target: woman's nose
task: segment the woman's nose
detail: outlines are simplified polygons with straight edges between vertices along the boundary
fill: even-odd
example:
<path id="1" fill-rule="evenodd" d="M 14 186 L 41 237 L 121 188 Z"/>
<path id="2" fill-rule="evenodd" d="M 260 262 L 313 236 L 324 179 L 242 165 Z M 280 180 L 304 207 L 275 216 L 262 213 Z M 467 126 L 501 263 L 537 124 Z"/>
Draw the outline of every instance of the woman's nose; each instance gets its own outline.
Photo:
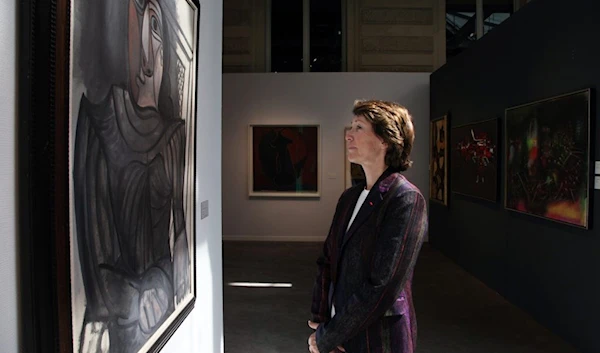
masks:
<path id="1" fill-rule="evenodd" d="M 142 57 L 142 69 L 144 74 L 149 77 L 153 76 L 154 66 L 154 56 L 153 43 L 152 39 L 150 39 L 147 45 L 142 45 L 143 54 Z M 146 29 L 150 32 L 148 38 L 152 38 L 151 28 Z"/>
<path id="2" fill-rule="evenodd" d="M 153 76 L 154 66 L 154 58 L 151 51 L 150 52 L 146 51 L 143 56 L 143 66 L 142 68 L 145 75 L 149 77 Z"/>

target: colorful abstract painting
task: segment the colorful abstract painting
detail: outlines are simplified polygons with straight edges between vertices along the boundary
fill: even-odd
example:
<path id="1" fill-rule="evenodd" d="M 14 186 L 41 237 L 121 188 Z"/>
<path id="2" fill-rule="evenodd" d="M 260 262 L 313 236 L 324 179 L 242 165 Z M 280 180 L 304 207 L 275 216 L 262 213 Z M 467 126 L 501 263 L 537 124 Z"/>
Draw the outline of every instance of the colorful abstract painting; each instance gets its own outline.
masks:
<path id="1" fill-rule="evenodd" d="M 430 126 L 430 200 L 447 205 L 448 202 L 447 198 L 448 180 L 447 174 L 448 150 L 448 143 L 447 116 L 442 117 L 431 121 Z"/>
<path id="2" fill-rule="evenodd" d="M 497 198 L 498 160 L 498 119 L 492 119 L 452 128 L 451 135 L 451 187 L 453 192 L 495 202 Z"/>
<path id="3" fill-rule="evenodd" d="M 590 136 L 589 126 L 590 108 L 590 90 L 583 90 L 572 93 L 506 109 L 506 140 L 505 149 L 507 165 L 505 179 L 505 207 L 508 209 L 588 229 Z"/>
<path id="4" fill-rule="evenodd" d="M 249 184 L 249 196 L 290 197 L 312 197 L 319 196 L 319 126 L 315 125 L 251 125 L 249 139 L 250 143 Z"/>

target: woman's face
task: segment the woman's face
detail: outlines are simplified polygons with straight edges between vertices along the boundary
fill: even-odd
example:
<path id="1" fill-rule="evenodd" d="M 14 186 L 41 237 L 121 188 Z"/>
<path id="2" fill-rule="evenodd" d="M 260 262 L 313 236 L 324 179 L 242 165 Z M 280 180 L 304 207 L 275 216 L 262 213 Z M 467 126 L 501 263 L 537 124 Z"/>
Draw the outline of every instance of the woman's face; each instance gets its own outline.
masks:
<path id="1" fill-rule="evenodd" d="M 347 157 L 350 162 L 362 165 L 364 166 L 372 164 L 376 161 L 380 160 L 384 161 L 387 149 L 387 145 L 383 140 L 383 139 L 375 134 L 372 124 L 365 118 L 361 116 L 355 116 L 352 121 L 351 128 L 346 130 L 345 136 L 347 152 Z"/>
<path id="2" fill-rule="evenodd" d="M 130 11 L 130 31 L 129 35 L 130 47 L 130 71 L 133 95 L 137 103 L 141 107 L 149 107 L 158 108 L 158 103 L 159 93 L 163 72 L 163 44 L 162 13 L 161 9 L 156 0 L 149 0 L 141 18 L 141 25 L 138 26 L 138 20 L 135 7 L 131 6 Z"/>

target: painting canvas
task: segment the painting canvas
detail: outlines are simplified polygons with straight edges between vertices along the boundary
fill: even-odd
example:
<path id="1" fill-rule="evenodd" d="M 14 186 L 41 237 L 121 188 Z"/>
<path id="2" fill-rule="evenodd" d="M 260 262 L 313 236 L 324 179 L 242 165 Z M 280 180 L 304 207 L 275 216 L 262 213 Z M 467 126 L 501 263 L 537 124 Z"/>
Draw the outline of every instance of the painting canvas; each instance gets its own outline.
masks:
<path id="1" fill-rule="evenodd" d="M 493 119 L 451 128 L 451 148 L 450 157 L 452 161 L 451 166 L 451 186 L 452 192 L 490 201 L 497 202 L 498 174 L 498 119 Z"/>
<path id="2" fill-rule="evenodd" d="M 347 188 L 366 182 L 366 177 L 363 169 L 361 165 L 355 163 L 349 162 L 346 158 L 346 181 L 345 186 Z"/>
<path id="3" fill-rule="evenodd" d="M 249 196 L 287 197 L 316 197 L 320 195 L 319 181 L 320 169 L 320 134 L 318 125 L 250 125 L 249 130 Z"/>
<path id="4" fill-rule="evenodd" d="M 44 232 L 51 241 L 46 249 L 32 250 L 38 259 L 32 271 L 40 270 L 54 282 L 33 282 L 32 306 L 38 300 L 46 303 L 31 311 L 40 318 L 47 335 L 33 337 L 34 345 L 51 349 L 56 344 L 44 340 L 57 337 L 56 349 L 62 352 L 117 352 L 122 353 L 157 352 L 193 308 L 196 292 L 195 274 L 196 96 L 200 6 L 198 0 L 71 0 L 55 1 L 42 12 L 35 1 L 26 2 L 25 11 L 41 30 L 23 37 L 24 55 L 32 55 L 32 71 L 47 74 L 31 84 L 30 95 L 23 99 L 37 102 L 28 118 L 43 115 L 51 128 L 43 129 L 45 122 L 29 131 L 33 157 L 26 164 L 47 171 L 46 182 L 31 177 L 30 202 L 26 212 L 42 224 L 51 225 Z M 38 144 L 43 145 L 52 164 L 44 164 Z M 33 224 L 30 237 L 32 243 L 37 243 L 35 228 Z M 39 217 L 45 204 L 50 218 Z M 36 52 L 26 49 L 35 39 Z M 44 192 L 53 196 L 44 200 Z"/>
<path id="5" fill-rule="evenodd" d="M 366 176 L 363 169 L 361 165 L 354 163 L 350 162 L 347 157 L 347 153 L 345 137 L 344 138 L 345 164 L 345 171 L 344 169 L 345 177 L 345 188 L 349 188 L 363 182 L 366 182 Z M 350 127 L 345 127 L 344 132 L 350 129 Z"/>
<path id="6" fill-rule="evenodd" d="M 579 91 L 506 109 L 506 138 L 505 151 L 507 164 L 505 178 L 505 205 L 507 209 L 583 228 L 588 229 L 590 138 L 589 124 L 590 112 L 590 90 Z"/>
<path id="7" fill-rule="evenodd" d="M 431 121 L 430 126 L 430 200 L 446 205 L 448 202 L 447 198 L 448 188 L 448 179 L 447 175 L 448 171 L 448 144 L 447 115 L 444 116 Z"/>

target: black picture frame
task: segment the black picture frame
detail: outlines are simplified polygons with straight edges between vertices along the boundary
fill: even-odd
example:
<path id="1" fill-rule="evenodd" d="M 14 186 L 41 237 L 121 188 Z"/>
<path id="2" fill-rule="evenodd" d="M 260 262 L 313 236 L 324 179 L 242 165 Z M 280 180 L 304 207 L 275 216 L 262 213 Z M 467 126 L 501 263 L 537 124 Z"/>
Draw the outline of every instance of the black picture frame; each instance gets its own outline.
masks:
<path id="1" fill-rule="evenodd" d="M 516 212 L 582 229 L 590 229 L 590 189 L 591 185 L 590 164 L 592 149 L 591 131 L 593 126 L 591 120 L 592 88 L 586 88 L 507 108 L 505 112 L 504 158 L 506 165 L 504 169 L 504 208 L 512 212 Z"/>
<path id="2" fill-rule="evenodd" d="M 74 171 L 77 133 L 80 111 L 72 113 L 72 106 L 81 96 L 74 96 L 73 56 L 73 25 L 84 23 L 86 19 L 77 18 L 73 11 L 80 3 L 121 3 L 110 0 L 23 0 L 19 3 L 19 65 L 18 69 L 19 113 L 17 128 L 18 140 L 18 226 L 19 230 L 21 314 L 22 347 L 24 352 L 80 352 L 82 338 L 74 330 L 74 300 L 73 289 L 78 280 L 73 274 L 74 268 L 81 263 L 73 260 L 77 230 L 76 199 Z M 179 265 L 186 269 L 185 275 L 175 270 L 176 264 L 167 265 L 173 270 L 166 277 L 174 287 L 175 278 L 185 277 L 185 290 L 178 299 L 155 288 L 158 299 L 174 305 L 153 320 L 144 315 L 144 332 L 148 337 L 141 346 L 131 347 L 125 351 L 159 352 L 194 308 L 196 297 L 196 251 L 195 247 L 196 227 L 196 153 L 197 87 L 200 8 L 199 0 L 172 0 L 173 4 L 190 6 L 192 21 L 178 23 L 172 9 L 168 12 L 162 4 L 164 21 L 174 39 L 164 52 L 177 58 L 187 55 L 188 61 L 173 61 L 179 74 L 170 85 L 178 87 L 180 96 L 170 117 L 178 122 L 185 140 L 179 149 L 181 180 L 185 180 L 180 199 L 184 215 L 182 224 L 179 210 L 167 210 L 177 234 L 186 234 L 177 240 L 185 239 L 187 251 L 180 251 L 187 256 Z M 181 35 L 193 33 L 186 50 Z M 116 344 L 106 320 L 106 331 L 111 343 Z M 130 0 L 145 6 L 140 10 L 148 12 L 146 1 Z M 164 72 L 175 66 L 168 66 L 163 62 L 161 66 Z M 176 245 L 171 245 L 171 255 L 173 260 Z M 122 16 L 128 16 L 127 11 L 115 13 Z M 106 74 L 101 69 L 97 75 Z M 158 259 L 151 265 L 157 267 Z M 123 334 L 123 342 L 129 338 Z M 125 251 L 120 249 L 122 258 Z"/>

